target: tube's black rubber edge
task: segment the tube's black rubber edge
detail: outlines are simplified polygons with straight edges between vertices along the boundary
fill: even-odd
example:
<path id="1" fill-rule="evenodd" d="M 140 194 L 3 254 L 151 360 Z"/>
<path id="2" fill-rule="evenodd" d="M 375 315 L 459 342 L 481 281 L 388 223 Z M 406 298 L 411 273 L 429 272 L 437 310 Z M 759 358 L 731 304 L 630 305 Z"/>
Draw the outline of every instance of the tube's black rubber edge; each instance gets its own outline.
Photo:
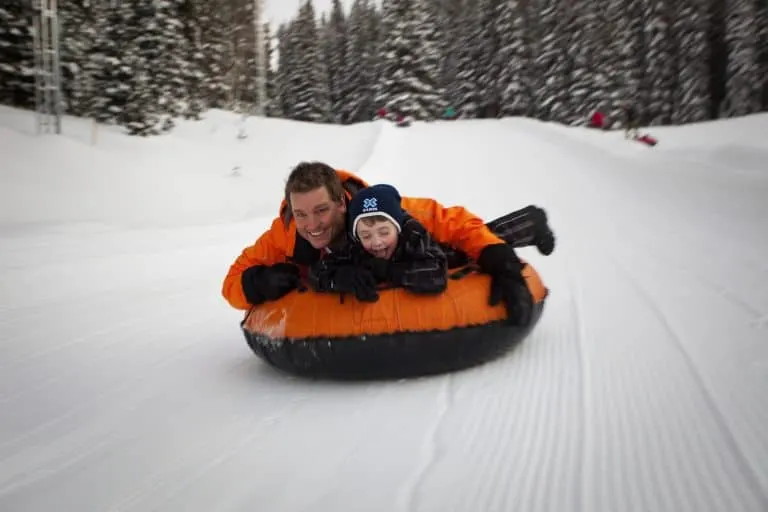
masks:
<path id="1" fill-rule="evenodd" d="M 268 336 L 243 330 L 247 343 L 256 355 L 275 368 L 296 375 L 319 378 L 360 380 L 414 377 L 455 371 L 475 366 L 496 358 L 521 342 L 538 323 L 544 308 L 544 301 L 534 305 L 530 324 L 524 328 L 511 326 L 499 321 L 483 325 L 457 328 L 445 331 L 421 331 L 339 338 L 320 338 L 289 340 L 272 338 Z"/>

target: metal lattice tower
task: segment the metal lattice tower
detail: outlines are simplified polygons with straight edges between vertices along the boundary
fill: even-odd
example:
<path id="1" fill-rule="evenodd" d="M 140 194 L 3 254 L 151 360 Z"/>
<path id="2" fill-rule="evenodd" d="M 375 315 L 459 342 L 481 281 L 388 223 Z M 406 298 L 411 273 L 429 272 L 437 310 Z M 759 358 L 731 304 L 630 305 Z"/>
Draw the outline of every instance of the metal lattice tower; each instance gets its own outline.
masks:
<path id="1" fill-rule="evenodd" d="M 35 11 L 34 50 L 36 71 L 35 75 L 36 87 L 36 117 L 38 134 L 43 133 L 49 133 L 53 131 L 57 134 L 61 134 L 61 110 L 62 106 L 60 61 L 59 46 L 59 23 L 57 13 L 57 0 L 32 0 Z"/>

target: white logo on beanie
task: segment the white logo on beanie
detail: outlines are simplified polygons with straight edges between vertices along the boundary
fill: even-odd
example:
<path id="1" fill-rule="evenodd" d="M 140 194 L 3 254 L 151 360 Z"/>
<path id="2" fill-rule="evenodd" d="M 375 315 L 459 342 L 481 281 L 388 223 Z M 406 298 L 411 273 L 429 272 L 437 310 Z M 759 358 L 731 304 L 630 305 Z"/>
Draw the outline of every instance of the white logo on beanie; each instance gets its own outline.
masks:
<path id="1" fill-rule="evenodd" d="M 367 198 L 363 200 L 363 207 L 362 212 L 364 213 L 368 212 L 375 211 L 378 209 L 377 200 L 374 196 L 373 198 Z"/>

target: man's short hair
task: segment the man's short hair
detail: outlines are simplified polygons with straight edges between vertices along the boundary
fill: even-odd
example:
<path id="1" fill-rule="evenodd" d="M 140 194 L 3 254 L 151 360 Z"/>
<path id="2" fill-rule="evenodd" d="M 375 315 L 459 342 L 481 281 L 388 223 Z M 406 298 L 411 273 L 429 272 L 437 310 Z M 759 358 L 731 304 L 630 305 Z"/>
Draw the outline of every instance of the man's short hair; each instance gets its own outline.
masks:
<path id="1" fill-rule="evenodd" d="M 324 186 L 327 190 L 331 199 L 337 203 L 343 201 L 344 195 L 344 189 L 341 181 L 335 169 L 324 163 L 315 161 L 313 162 L 301 162 L 292 170 L 287 180 L 285 187 L 285 200 L 290 206 L 290 193 L 306 193 Z"/>

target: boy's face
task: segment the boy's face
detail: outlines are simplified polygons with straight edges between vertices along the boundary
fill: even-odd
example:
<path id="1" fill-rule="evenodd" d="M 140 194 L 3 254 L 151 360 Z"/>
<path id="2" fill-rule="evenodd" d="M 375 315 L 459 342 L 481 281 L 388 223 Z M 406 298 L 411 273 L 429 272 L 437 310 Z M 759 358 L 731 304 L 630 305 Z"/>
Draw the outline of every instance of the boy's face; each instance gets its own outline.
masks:
<path id="1" fill-rule="evenodd" d="M 369 253 L 376 257 L 386 259 L 390 259 L 394 253 L 398 243 L 398 230 L 394 223 L 388 220 L 381 220 L 367 221 L 367 219 L 361 219 L 357 225 L 357 230 L 356 234 L 364 249 Z"/>

